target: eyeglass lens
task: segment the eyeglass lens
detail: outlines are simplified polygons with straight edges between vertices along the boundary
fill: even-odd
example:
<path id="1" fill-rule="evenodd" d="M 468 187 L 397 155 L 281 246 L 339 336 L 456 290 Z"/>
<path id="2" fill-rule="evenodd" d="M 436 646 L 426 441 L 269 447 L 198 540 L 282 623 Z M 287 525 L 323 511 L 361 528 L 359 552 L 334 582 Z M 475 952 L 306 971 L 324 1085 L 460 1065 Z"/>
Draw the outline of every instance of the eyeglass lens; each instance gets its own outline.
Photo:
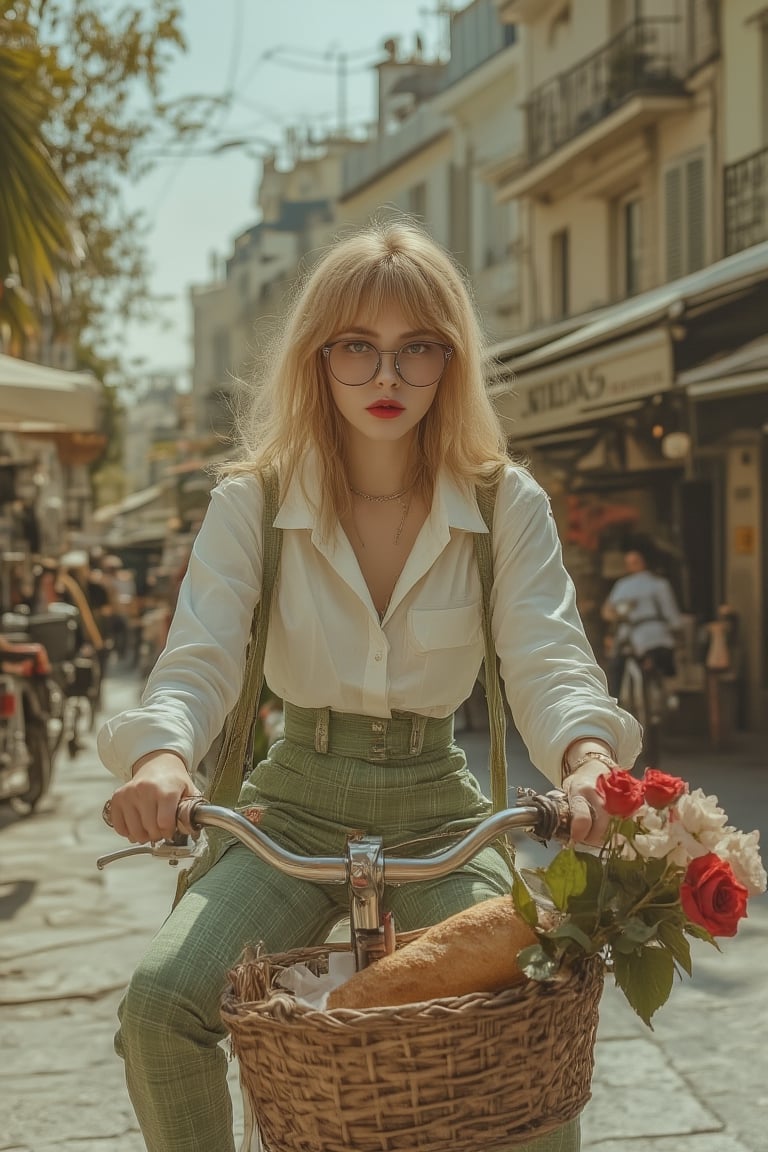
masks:
<path id="1" fill-rule="evenodd" d="M 359 386 L 373 379 L 379 368 L 379 352 L 375 347 L 365 341 L 344 341 L 330 346 L 328 357 L 330 370 L 337 380 L 349 386 Z M 430 342 L 415 342 L 401 347 L 395 358 L 399 374 L 405 382 L 414 387 L 426 387 L 438 382 L 445 368 L 446 350 L 441 344 Z"/>

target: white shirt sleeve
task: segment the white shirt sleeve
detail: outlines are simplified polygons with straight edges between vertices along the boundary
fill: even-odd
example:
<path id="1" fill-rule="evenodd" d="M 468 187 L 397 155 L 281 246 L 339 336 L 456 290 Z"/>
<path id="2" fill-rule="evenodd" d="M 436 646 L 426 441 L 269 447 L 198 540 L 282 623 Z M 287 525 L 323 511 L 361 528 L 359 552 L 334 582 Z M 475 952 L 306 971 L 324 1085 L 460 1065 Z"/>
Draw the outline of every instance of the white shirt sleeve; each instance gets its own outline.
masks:
<path id="1" fill-rule="evenodd" d="M 494 637 L 511 712 L 534 765 L 555 783 L 560 783 L 562 754 L 573 740 L 589 736 L 601 738 L 615 749 L 619 764 L 631 767 L 641 749 L 641 732 L 637 721 L 609 697 L 605 675 L 595 659 L 577 610 L 573 583 L 563 565 L 561 547 L 548 498 L 539 485 L 523 470 L 510 469 L 499 487 L 494 522 L 494 589 L 492 603 Z"/>
<path id="2" fill-rule="evenodd" d="M 178 752 L 190 772 L 195 770 L 222 727 L 237 698 L 243 676 L 245 650 L 250 633 L 252 617 L 260 595 L 262 571 L 262 525 L 263 493 L 256 477 L 232 477 L 213 490 L 210 504 L 194 543 L 165 648 L 148 679 L 141 700 L 141 707 L 122 712 L 98 731 L 97 750 L 105 766 L 120 779 L 129 780 L 133 763 L 151 751 L 166 749 Z"/>

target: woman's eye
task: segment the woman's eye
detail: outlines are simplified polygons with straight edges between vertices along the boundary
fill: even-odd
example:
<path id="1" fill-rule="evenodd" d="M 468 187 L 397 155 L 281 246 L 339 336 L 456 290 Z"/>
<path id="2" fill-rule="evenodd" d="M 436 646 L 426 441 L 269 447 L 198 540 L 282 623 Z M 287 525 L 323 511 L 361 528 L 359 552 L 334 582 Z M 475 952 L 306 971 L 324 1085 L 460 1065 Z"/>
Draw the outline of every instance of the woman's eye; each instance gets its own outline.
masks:
<path id="1" fill-rule="evenodd" d="M 364 354 L 373 350 L 371 345 L 363 341 L 351 341 L 344 344 L 345 351 L 354 354 Z"/>
<path id="2" fill-rule="evenodd" d="M 405 354 L 417 356 L 429 351 L 429 345 L 424 342 L 415 342 L 405 346 L 402 350 Z"/>

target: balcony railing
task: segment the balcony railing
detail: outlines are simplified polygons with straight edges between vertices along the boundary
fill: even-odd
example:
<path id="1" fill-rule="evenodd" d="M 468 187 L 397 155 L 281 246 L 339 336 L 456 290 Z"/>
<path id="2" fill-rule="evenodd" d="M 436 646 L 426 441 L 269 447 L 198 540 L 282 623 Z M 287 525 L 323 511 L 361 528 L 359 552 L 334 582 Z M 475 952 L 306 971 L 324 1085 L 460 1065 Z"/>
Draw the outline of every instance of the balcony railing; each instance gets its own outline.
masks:
<path id="1" fill-rule="evenodd" d="M 724 174 L 725 250 L 729 256 L 768 239 L 768 146 L 725 167 Z"/>
<path id="2" fill-rule="evenodd" d="M 640 94 L 664 95 L 684 93 L 686 75 L 717 53 L 717 29 L 711 23 L 706 31 L 697 19 L 688 27 L 678 17 L 638 18 L 596 52 L 533 91 L 527 106 L 527 157 L 530 165 L 539 162 L 585 130 L 604 119 L 631 97 Z"/>

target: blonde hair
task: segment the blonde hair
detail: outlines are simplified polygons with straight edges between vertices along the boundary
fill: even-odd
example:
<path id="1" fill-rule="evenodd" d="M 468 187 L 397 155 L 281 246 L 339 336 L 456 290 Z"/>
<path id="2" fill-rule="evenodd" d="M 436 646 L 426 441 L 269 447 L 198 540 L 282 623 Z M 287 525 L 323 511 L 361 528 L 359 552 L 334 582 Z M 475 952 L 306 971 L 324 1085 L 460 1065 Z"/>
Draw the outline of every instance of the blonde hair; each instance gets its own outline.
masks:
<path id="1" fill-rule="evenodd" d="M 332 399 L 321 350 L 334 334 L 349 328 L 364 313 L 372 314 L 394 302 L 417 329 L 431 332 L 454 349 L 429 409 L 417 429 L 413 478 L 431 501 L 437 471 L 444 465 L 460 482 L 490 482 L 508 460 L 502 428 L 487 393 L 483 371 L 484 344 L 472 300 L 459 270 L 448 255 L 411 221 L 379 222 L 336 242 L 300 284 L 272 352 L 272 361 L 237 422 L 242 457 L 221 467 L 220 475 L 243 474 L 276 464 L 284 491 L 308 448 L 314 448 L 323 464 L 319 505 L 321 531 L 329 534 L 335 520 L 349 507 L 350 496 L 345 468 L 345 424 Z"/>

